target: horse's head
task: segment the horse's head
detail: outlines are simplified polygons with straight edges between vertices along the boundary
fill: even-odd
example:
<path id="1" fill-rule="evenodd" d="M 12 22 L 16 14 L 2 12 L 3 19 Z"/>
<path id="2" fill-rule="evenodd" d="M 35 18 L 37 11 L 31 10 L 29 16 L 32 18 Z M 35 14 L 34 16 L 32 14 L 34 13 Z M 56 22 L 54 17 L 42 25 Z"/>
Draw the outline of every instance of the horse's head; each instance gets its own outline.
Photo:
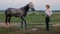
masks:
<path id="1" fill-rule="evenodd" d="M 32 2 L 31 1 L 28 5 L 31 10 L 34 11 L 35 11 L 34 6 Z"/>

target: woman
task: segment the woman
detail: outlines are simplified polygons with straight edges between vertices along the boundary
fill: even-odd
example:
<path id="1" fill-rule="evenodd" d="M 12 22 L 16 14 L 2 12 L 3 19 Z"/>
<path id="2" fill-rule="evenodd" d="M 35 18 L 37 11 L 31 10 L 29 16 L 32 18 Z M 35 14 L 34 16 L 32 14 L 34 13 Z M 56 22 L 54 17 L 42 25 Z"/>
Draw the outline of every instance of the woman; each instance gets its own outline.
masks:
<path id="1" fill-rule="evenodd" d="M 45 16 L 46 24 L 46 30 L 49 30 L 49 26 L 50 18 L 52 14 L 52 10 L 51 12 L 50 7 L 49 5 L 46 5 L 46 12 L 45 10 L 46 18 Z"/>

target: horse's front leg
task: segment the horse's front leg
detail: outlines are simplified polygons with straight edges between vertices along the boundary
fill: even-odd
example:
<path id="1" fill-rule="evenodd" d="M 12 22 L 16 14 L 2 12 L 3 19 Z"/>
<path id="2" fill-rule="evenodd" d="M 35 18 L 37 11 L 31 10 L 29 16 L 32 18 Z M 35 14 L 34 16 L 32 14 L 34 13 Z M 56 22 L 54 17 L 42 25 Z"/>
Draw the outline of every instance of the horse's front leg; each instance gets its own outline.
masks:
<path id="1" fill-rule="evenodd" d="M 27 24 L 25 19 L 24 18 L 25 28 L 26 30 L 27 28 Z"/>
<path id="2" fill-rule="evenodd" d="M 23 27 L 23 21 L 25 24 L 25 29 L 27 29 L 26 19 L 25 21 L 24 17 L 21 17 L 22 21 L 21 23 L 21 27 Z"/>
<path id="3" fill-rule="evenodd" d="M 21 18 L 22 19 L 21 22 L 21 28 L 23 28 L 23 19 Z"/>

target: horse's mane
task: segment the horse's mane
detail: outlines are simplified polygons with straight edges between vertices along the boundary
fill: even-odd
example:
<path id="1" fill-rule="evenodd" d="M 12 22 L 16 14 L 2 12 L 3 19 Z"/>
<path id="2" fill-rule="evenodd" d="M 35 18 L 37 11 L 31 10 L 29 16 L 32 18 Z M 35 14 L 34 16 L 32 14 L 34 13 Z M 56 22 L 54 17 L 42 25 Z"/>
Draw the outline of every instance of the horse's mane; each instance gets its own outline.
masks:
<path id="1" fill-rule="evenodd" d="M 29 4 L 28 4 L 22 8 L 25 10 L 28 11 L 29 7 Z"/>

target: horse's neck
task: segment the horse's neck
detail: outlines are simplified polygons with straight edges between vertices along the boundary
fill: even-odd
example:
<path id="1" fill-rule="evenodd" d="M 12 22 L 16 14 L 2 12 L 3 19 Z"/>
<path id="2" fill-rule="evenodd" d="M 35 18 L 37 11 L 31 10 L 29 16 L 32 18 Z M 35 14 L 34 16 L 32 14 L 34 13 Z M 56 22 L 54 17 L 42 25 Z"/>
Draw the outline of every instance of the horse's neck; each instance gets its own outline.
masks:
<path id="1" fill-rule="evenodd" d="M 24 11 L 24 18 L 26 16 L 29 9 L 28 5 L 27 5 L 23 7 Z"/>
<path id="2" fill-rule="evenodd" d="M 26 12 L 30 9 L 29 8 L 27 4 L 24 8 L 24 9 Z"/>

